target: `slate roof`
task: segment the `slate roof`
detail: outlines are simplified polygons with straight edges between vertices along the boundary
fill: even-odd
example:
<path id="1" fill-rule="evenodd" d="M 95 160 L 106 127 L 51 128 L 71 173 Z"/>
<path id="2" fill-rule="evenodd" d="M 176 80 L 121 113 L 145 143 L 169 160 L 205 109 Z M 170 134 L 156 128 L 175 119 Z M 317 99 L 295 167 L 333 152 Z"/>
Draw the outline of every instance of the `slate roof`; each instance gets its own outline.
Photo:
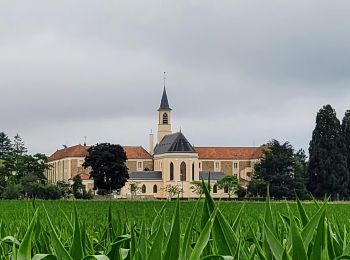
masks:
<path id="1" fill-rule="evenodd" d="M 162 180 L 162 172 L 158 171 L 142 171 L 138 172 L 134 172 L 130 173 L 129 172 L 130 180 Z"/>
<path id="2" fill-rule="evenodd" d="M 265 148 L 262 146 L 260 147 L 195 147 L 196 152 L 198 153 L 199 159 L 219 159 L 224 160 L 222 159 L 233 160 L 241 160 L 260 159 L 262 156 Z"/>
<path id="3" fill-rule="evenodd" d="M 171 110 L 171 108 L 169 106 L 167 95 L 165 87 L 164 86 L 162 97 L 160 106 L 158 110 L 158 111 L 161 110 Z"/>
<path id="4" fill-rule="evenodd" d="M 58 150 L 49 157 L 48 158 L 49 162 L 62 159 L 64 158 L 73 157 L 84 157 L 88 154 L 87 150 L 89 149 L 89 146 L 85 146 L 78 144 L 80 145 L 77 145 Z M 123 146 L 124 149 L 126 153 L 128 159 L 152 159 L 152 156 L 141 146 Z"/>
<path id="5" fill-rule="evenodd" d="M 223 172 L 210 172 L 210 180 L 219 180 L 226 176 L 225 175 Z M 209 176 L 209 172 L 207 172 L 201 171 L 199 174 L 200 179 L 208 180 Z"/>
<path id="6" fill-rule="evenodd" d="M 155 155 L 167 153 L 196 153 L 195 149 L 193 147 L 188 141 L 184 135 L 180 132 L 172 134 L 166 135 L 165 135 L 159 144 L 157 144 L 154 150 Z"/>

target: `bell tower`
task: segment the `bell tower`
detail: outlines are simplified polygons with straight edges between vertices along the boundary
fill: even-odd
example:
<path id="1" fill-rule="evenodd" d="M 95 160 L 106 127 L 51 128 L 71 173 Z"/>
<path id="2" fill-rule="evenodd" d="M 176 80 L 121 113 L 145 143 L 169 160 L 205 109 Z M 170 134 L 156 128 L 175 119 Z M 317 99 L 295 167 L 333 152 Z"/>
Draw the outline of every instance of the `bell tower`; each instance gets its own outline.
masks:
<path id="1" fill-rule="evenodd" d="M 171 126 L 171 110 L 172 110 L 169 106 L 166 90 L 165 85 L 165 71 L 164 73 L 164 86 L 163 93 L 159 109 L 158 110 L 159 118 L 157 138 L 157 143 L 160 143 L 164 136 L 172 133 Z"/>

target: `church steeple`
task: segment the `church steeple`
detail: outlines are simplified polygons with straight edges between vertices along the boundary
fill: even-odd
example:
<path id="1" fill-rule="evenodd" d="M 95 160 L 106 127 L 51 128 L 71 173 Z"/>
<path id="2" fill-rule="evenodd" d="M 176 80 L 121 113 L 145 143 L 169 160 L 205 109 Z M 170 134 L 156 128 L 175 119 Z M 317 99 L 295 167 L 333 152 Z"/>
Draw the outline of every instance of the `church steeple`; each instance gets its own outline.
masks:
<path id="1" fill-rule="evenodd" d="M 164 136 L 172 133 L 171 126 L 171 110 L 172 110 L 169 106 L 166 89 L 165 86 L 165 71 L 164 74 L 164 85 L 162 97 L 159 109 L 158 110 L 159 121 L 158 125 L 157 142 L 158 143 L 162 140 Z"/>
<path id="2" fill-rule="evenodd" d="M 164 85 L 164 87 L 162 97 L 159 109 L 158 110 L 158 111 L 163 110 L 172 110 L 169 106 L 169 105 L 166 89 Z"/>

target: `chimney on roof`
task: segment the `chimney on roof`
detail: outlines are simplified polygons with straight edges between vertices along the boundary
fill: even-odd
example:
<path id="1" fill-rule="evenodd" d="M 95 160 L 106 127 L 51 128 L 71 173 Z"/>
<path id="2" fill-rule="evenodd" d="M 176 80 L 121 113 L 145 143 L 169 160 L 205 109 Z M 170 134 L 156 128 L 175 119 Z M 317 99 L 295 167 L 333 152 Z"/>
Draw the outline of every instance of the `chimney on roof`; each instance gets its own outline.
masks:
<path id="1" fill-rule="evenodd" d="M 87 137 L 85 135 L 84 137 L 84 147 L 88 146 L 87 145 L 87 142 L 86 141 Z"/>
<path id="2" fill-rule="evenodd" d="M 152 128 L 149 135 L 149 152 L 152 156 L 153 155 L 154 145 L 154 135 L 152 131 Z"/>

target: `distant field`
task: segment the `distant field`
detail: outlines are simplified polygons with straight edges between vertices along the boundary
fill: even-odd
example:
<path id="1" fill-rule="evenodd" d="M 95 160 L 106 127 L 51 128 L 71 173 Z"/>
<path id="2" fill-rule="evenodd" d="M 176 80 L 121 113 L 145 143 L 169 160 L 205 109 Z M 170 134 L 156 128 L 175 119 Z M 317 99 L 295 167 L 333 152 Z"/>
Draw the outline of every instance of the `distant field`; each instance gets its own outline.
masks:
<path id="1" fill-rule="evenodd" d="M 70 218 L 73 212 L 74 204 L 77 206 L 79 217 L 85 224 L 87 229 L 94 229 L 95 226 L 101 224 L 105 225 L 107 222 L 107 215 L 110 201 L 97 201 L 35 201 L 35 207 L 45 207 L 53 222 L 61 226 L 67 225 L 64 214 Z M 118 201 L 112 200 L 112 207 L 113 215 L 119 217 L 122 222 L 126 219 L 138 222 L 144 221 L 145 223 L 150 224 L 156 215 L 156 211 L 160 210 L 165 203 L 166 205 L 165 214 L 169 219 L 172 217 L 176 202 L 174 201 Z M 23 221 L 26 221 L 28 214 L 32 214 L 32 201 L 6 201 L 2 200 L 0 203 L 0 218 L 7 227 L 14 234 Z M 255 221 L 263 216 L 265 204 L 264 202 L 225 202 L 218 202 L 220 208 L 227 219 L 233 221 L 241 208 L 244 204 L 242 223 L 246 222 Z M 346 225 L 350 228 L 350 203 L 329 203 L 327 210 L 327 216 L 335 219 L 341 223 Z M 181 225 L 185 225 L 189 218 L 196 201 L 180 201 Z M 272 209 L 275 215 L 278 211 L 286 215 L 287 212 L 287 203 L 283 202 L 272 203 Z M 314 213 L 317 209 L 313 202 L 304 203 L 305 210 L 309 213 Z M 296 204 L 291 202 L 288 205 L 296 213 Z M 198 210 L 198 219 L 201 214 Z"/>

